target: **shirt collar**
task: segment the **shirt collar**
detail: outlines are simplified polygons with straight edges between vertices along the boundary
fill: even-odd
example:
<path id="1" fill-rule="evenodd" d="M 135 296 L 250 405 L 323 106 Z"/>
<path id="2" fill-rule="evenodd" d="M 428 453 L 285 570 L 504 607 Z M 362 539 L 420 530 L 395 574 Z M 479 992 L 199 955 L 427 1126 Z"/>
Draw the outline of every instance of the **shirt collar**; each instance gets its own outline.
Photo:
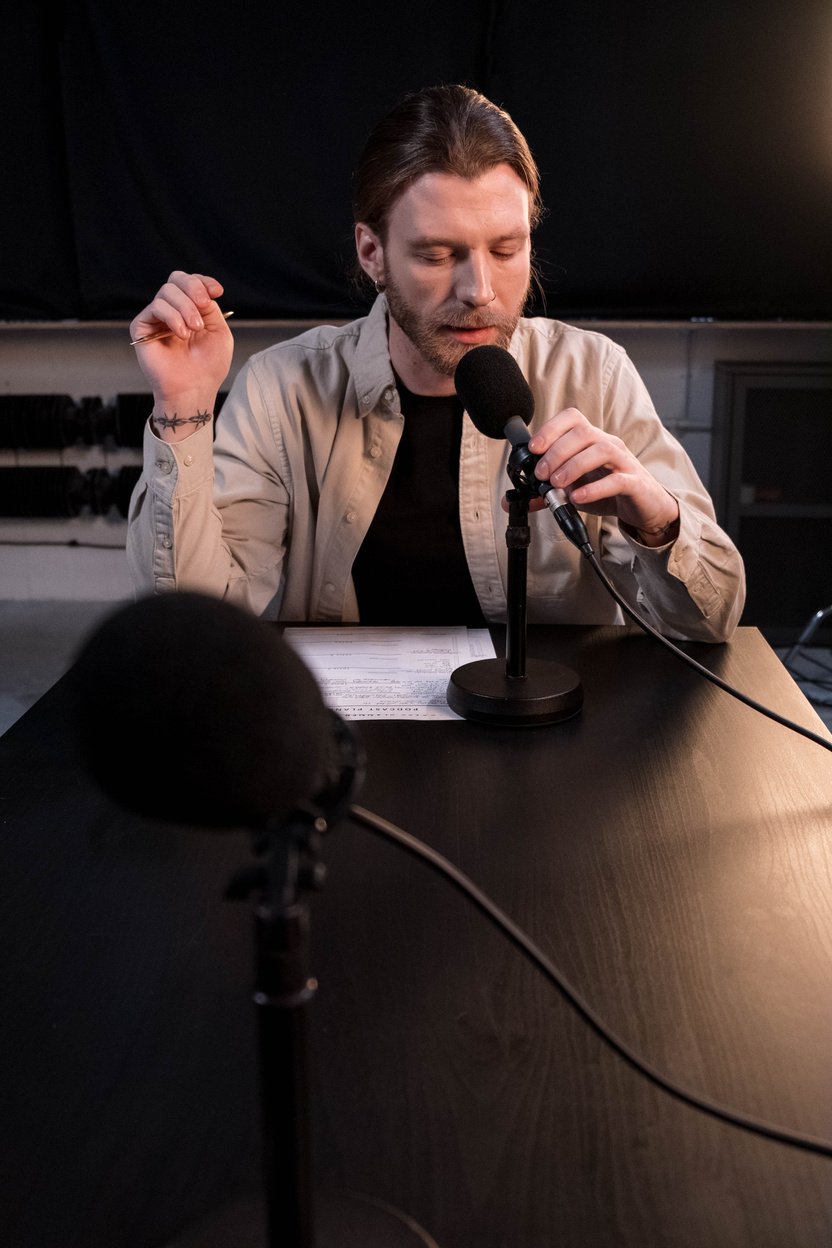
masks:
<path id="1" fill-rule="evenodd" d="M 374 302 L 362 328 L 355 353 L 353 371 L 360 415 L 365 416 L 379 406 L 388 410 L 399 411 L 395 378 L 390 360 L 388 340 L 388 311 L 386 297 L 381 293 Z"/>

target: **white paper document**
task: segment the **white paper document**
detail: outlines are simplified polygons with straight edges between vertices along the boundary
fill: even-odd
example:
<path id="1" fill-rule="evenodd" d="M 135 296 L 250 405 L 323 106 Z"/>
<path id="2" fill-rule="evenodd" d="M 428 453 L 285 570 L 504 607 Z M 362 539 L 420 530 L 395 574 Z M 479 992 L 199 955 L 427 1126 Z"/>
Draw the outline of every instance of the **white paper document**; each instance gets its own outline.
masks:
<path id="1" fill-rule="evenodd" d="M 497 657 L 488 630 L 459 627 L 345 627 L 325 628 L 287 627 L 283 635 L 318 679 L 325 702 L 347 720 L 389 719 L 408 720 L 454 720 L 459 718 L 447 705 L 446 692 L 449 676 L 458 667 L 470 661 Z"/>

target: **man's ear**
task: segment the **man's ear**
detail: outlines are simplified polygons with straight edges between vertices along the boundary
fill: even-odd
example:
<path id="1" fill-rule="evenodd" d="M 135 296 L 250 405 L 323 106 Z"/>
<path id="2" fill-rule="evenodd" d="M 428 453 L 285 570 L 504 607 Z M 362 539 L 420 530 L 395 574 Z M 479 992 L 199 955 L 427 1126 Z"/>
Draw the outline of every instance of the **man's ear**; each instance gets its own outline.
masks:
<path id="1" fill-rule="evenodd" d="M 355 227 L 355 242 L 358 261 L 363 269 L 374 283 L 384 283 L 384 248 L 381 240 L 377 233 L 364 223 L 358 222 Z"/>

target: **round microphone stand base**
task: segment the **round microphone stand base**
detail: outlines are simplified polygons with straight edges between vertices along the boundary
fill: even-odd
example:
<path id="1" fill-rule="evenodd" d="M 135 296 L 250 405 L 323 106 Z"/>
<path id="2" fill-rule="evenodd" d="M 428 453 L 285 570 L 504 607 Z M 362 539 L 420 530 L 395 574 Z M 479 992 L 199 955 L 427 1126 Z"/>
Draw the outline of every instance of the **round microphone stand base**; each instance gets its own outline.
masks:
<path id="1" fill-rule="evenodd" d="M 314 1203 L 315 1233 L 315 1248 L 439 1248 L 436 1241 L 411 1218 L 383 1202 L 351 1192 L 332 1191 L 317 1193 Z M 223 1207 L 182 1233 L 168 1248 L 264 1248 L 267 1242 L 264 1198 L 258 1194 L 251 1194 Z"/>
<path id="2" fill-rule="evenodd" d="M 485 659 L 463 665 L 452 673 L 447 689 L 447 702 L 451 709 L 468 720 L 495 725 L 522 727 L 542 726 L 562 721 L 578 714 L 583 703 L 583 691 L 579 676 L 572 670 L 554 662 L 532 659 L 525 664 L 525 674 L 517 677 L 508 676 L 505 662 L 498 659 Z"/>

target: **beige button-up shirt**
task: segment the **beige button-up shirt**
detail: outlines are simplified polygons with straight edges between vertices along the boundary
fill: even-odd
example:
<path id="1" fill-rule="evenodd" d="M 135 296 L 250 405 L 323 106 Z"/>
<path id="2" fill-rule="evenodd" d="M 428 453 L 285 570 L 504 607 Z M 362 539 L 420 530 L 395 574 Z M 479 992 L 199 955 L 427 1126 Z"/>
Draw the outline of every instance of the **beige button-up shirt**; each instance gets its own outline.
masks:
<path id="1" fill-rule="evenodd" d="M 256 354 L 239 373 L 217 421 L 215 442 L 209 425 L 177 443 L 167 444 L 145 430 L 143 472 L 131 499 L 127 557 L 138 594 L 188 589 L 230 598 L 259 614 L 284 620 L 356 621 L 359 617 L 350 569 L 387 483 L 403 424 L 387 343 L 387 301 L 380 295 L 367 317 L 341 327 L 322 326 Z M 657 549 L 644 548 L 611 517 L 584 516 L 591 541 L 619 592 L 667 635 L 717 641 L 727 638 L 736 626 L 744 600 L 744 572 L 739 553 L 715 521 L 712 503 L 683 448 L 661 425 L 643 383 L 625 352 L 604 336 L 545 318 L 521 319 L 510 347 L 535 396 L 534 429 L 564 407 L 575 406 L 593 423 L 618 436 L 680 503 L 680 531 L 674 543 Z M 482 436 L 464 416 L 458 481 L 461 531 L 472 580 L 486 619 L 505 620 L 507 567 L 506 516 L 499 503 L 510 483 L 506 473 L 508 443 Z M 623 622 L 621 613 L 581 554 L 563 535 L 548 510 L 531 514 L 532 537 L 528 557 L 528 617 L 530 622 L 596 624 Z"/>

